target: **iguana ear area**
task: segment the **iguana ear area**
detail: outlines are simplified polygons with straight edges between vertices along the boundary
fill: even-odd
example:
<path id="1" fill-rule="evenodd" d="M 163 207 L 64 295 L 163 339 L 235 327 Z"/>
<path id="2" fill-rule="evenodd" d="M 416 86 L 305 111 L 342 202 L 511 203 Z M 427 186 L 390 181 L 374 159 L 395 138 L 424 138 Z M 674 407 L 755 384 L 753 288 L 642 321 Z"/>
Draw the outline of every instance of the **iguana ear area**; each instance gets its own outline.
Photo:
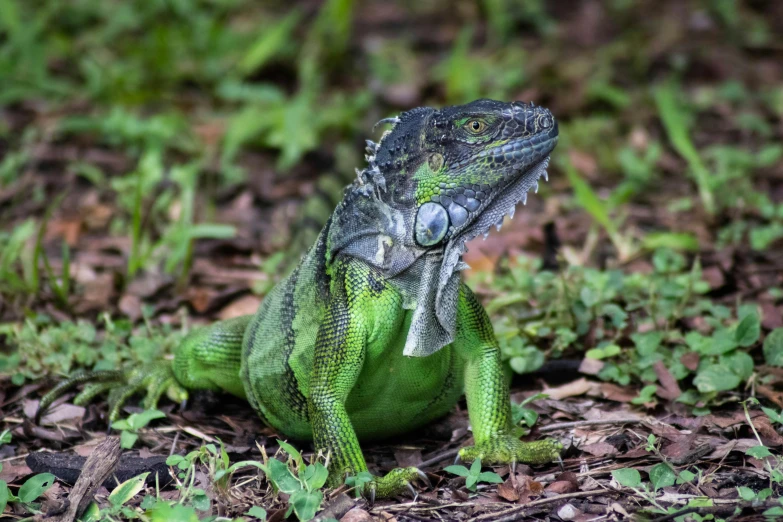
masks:
<path id="1" fill-rule="evenodd" d="M 437 245 L 446 235 L 450 224 L 449 215 L 445 209 L 439 203 L 427 202 L 420 206 L 417 212 L 415 224 L 415 239 L 418 244 L 425 247 L 429 247 Z"/>

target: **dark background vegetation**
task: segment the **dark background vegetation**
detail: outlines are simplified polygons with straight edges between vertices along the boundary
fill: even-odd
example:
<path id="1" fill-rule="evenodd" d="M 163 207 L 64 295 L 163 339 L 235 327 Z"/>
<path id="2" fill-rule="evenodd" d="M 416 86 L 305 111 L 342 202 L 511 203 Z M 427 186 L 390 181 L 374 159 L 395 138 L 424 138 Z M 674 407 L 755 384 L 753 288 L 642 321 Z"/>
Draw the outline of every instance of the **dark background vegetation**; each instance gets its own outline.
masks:
<path id="1" fill-rule="evenodd" d="M 534 409 L 545 419 L 580 420 L 592 409 L 685 419 L 678 427 L 713 436 L 710 458 L 685 468 L 664 451 L 674 437 L 643 454 L 670 469 L 700 475 L 675 487 L 697 494 L 769 503 L 780 495 L 781 463 L 776 456 L 745 461 L 745 450 L 715 454 L 720 440 L 754 440 L 751 418 L 770 428 L 756 442 L 777 452 L 783 398 L 783 176 L 783 3 L 775 1 L 669 0 L 300 1 L 202 0 L 0 0 L 0 374 L 0 413 L 14 437 L 6 458 L 40 449 L 61 449 L 91 438 L 77 418 L 69 430 L 31 431 L 26 404 L 48 388 L 47 379 L 84 367 L 102 369 L 147 362 L 170 349 L 191 325 L 253 312 L 263 296 L 311 242 L 363 160 L 364 139 L 380 137 L 374 122 L 416 106 L 458 104 L 481 98 L 532 101 L 550 108 L 560 122 L 561 136 L 546 183 L 500 232 L 470 246 L 468 278 L 489 309 L 511 371 L 516 372 L 515 389 L 541 389 L 542 379 L 553 382 L 552 359 L 560 381 L 584 382 L 570 411 L 556 395 Z M 747 472 L 750 482 L 703 489 L 723 457 Z M 239 440 L 262 428 L 220 425 L 212 435 Z M 635 508 L 680 509 L 685 502 L 657 504 L 642 496 Z M 247 505 L 286 505 L 271 493 L 261 502 L 242 489 Z M 746 409 L 739 402 L 757 397 L 768 410 Z M 616 452 L 644 448 L 648 441 L 636 439 Z M 207 421 L 196 415 L 191 424 L 209 432 Z M 173 435 L 163 430 L 158 444 L 167 448 Z M 179 443 L 197 447 L 200 439 L 189 434 Z M 531 427 L 536 420 L 523 407 L 518 413 Z M 93 409 L 88 429 L 102 425 Z M 232 505 L 210 492 L 214 506 Z M 723 426 L 715 415 L 739 419 Z M 458 508 L 454 517 L 480 513 Z M 16 501 L 16 514 L 31 507 Z M 4 478 L 21 483 L 22 472 Z"/>

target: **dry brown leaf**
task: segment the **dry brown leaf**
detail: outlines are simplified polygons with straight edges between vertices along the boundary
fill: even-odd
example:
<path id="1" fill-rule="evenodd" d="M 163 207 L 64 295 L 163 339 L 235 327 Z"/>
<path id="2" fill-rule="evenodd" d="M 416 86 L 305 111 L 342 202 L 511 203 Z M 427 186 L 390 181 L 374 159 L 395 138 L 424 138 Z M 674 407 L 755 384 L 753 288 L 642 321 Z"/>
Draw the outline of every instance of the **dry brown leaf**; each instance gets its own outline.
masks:
<path id="1" fill-rule="evenodd" d="M 550 399 L 561 400 L 565 398 L 583 395 L 592 390 L 600 388 L 600 384 L 592 382 L 583 377 L 579 379 L 555 388 L 546 388 L 542 391 L 547 394 Z"/>
<path id="2" fill-rule="evenodd" d="M 579 490 L 575 488 L 572 482 L 567 480 L 560 480 L 551 483 L 546 487 L 546 491 L 550 493 L 562 494 L 569 493 Z"/>
<path id="3" fill-rule="evenodd" d="M 601 396 L 605 398 L 616 402 L 629 403 L 638 395 L 638 391 L 636 389 L 629 387 L 622 387 L 618 385 L 610 383 L 601 383 Z"/>
<path id="4" fill-rule="evenodd" d="M 661 397 L 668 400 L 674 400 L 678 398 L 683 394 L 676 380 L 662 361 L 658 361 L 652 366 L 661 385 L 657 387 L 656 394 Z"/>
<path id="5" fill-rule="evenodd" d="M 721 459 L 733 451 L 744 453 L 746 450 L 759 444 L 755 438 L 745 438 L 743 439 L 737 439 L 728 441 L 725 443 L 717 446 L 711 454 L 709 454 L 708 458 L 713 459 Z"/>
<path id="6" fill-rule="evenodd" d="M 598 457 L 602 457 L 612 455 L 616 455 L 618 452 L 617 448 L 608 443 L 604 442 L 597 442 L 599 443 L 589 444 L 579 448 L 583 451 L 591 455 Z"/>
<path id="7" fill-rule="evenodd" d="M 515 487 L 508 480 L 498 486 L 497 493 L 499 497 L 510 502 L 514 502 L 518 501 L 520 497 L 519 493 Z"/>

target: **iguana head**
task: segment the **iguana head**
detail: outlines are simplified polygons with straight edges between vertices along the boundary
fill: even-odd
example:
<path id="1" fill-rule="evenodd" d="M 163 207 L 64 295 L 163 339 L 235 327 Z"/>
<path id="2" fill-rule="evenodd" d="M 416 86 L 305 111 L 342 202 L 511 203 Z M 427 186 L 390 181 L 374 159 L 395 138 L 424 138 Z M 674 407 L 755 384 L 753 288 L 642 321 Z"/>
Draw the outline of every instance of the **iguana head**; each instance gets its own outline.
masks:
<path id="1" fill-rule="evenodd" d="M 549 155 L 558 140 L 557 124 L 548 110 L 521 102 L 506 103 L 489 100 L 479 100 L 469 104 L 441 109 L 417 108 L 381 122 L 393 124 L 377 144 L 368 141 L 368 168 L 358 172 L 358 179 L 348 190 L 329 223 L 326 242 L 327 262 L 340 256 L 359 259 L 378 269 L 402 294 L 404 308 L 414 310 L 403 353 L 412 356 L 426 356 L 452 342 L 455 338 L 459 292 L 459 271 L 468 266 L 461 259 L 467 241 L 488 231 L 494 225 L 500 226 L 505 215 L 513 213 L 515 207 L 546 173 Z"/>
<path id="2" fill-rule="evenodd" d="M 443 248 L 458 238 L 461 243 L 480 234 L 488 234 L 491 225 L 501 226 L 505 214 L 513 215 L 515 205 L 520 201 L 525 201 L 527 192 L 545 172 L 546 162 L 558 139 L 558 126 L 550 111 L 544 108 L 520 102 L 507 103 L 490 100 L 478 100 L 468 104 L 441 109 L 419 108 L 404 113 L 390 121 L 395 126 L 385 134 L 378 145 L 369 147 L 371 168 L 381 173 L 386 186 L 379 197 L 392 207 L 400 209 L 415 209 L 415 226 L 411 233 L 416 244 L 425 249 Z"/>

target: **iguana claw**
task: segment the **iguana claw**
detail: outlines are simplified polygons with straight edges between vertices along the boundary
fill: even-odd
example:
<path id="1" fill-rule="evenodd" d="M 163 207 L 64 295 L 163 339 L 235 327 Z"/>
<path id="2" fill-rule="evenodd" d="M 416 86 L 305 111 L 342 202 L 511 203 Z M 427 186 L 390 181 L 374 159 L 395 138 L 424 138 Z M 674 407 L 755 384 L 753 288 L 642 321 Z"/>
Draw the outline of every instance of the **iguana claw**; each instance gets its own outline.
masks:
<path id="1" fill-rule="evenodd" d="M 417 474 L 418 478 L 429 488 L 432 488 L 432 484 L 430 480 L 426 474 L 420 470 L 417 470 Z"/>

